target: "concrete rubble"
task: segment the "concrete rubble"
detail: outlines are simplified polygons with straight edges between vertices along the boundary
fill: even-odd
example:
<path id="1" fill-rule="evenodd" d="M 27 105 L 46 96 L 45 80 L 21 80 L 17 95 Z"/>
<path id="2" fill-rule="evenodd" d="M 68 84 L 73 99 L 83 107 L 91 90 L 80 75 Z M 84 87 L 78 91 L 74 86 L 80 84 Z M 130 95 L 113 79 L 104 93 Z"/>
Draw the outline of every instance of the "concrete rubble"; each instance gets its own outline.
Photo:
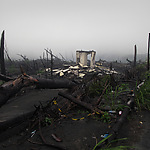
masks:
<path id="1" fill-rule="evenodd" d="M 79 65 L 74 65 L 76 66 L 71 66 L 66 69 L 58 68 L 59 69 L 54 69 L 53 71 L 53 75 L 55 76 L 64 77 L 62 76 L 74 75 L 79 78 L 83 78 L 86 74 L 91 73 L 98 73 L 98 75 L 109 74 L 118 74 L 118 72 L 113 69 L 114 70 L 110 70 L 109 68 L 101 66 L 95 65 L 95 67 L 94 68 L 86 67 L 86 68 Z"/>
<path id="2" fill-rule="evenodd" d="M 80 50 L 82 51 L 76 51 L 76 64 L 74 65 L 70 65 L 66 67 L 66 65 L 64 65 L 64 68 L 66 69 L 59 68 L 53 69 L 53 75 L 59 77 L 63 77 L 68 76 L 66 77 L 73 75 L 77 77 L 78 78 L 84 78 L 86 74 L 91 73 L 97 73 L 98 75 L 109 74 L 118 74 L 118 72 L 113 69 L 115 68 L 110 69 L 109 67 L 105 67 L 101 64 L 103 63 L 95 62 L 95 60 L 96 52 L 94 50 L 90 51 L 84 51 Z M 89 64 L 87 57 L 90 53 L 91 55 L 91 59 Z M 50 68 L 46 68 L 46 72 L 50 72 L 51 71 Z"/>

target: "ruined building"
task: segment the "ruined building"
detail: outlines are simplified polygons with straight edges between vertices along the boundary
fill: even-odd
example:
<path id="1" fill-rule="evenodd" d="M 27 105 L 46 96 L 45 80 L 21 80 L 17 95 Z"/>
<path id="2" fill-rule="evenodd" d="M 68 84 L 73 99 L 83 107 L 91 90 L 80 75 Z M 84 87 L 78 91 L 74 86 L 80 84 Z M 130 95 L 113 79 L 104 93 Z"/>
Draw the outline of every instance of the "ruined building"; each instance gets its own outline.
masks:
<path id="1" fill-rule="evenodd" d="M 87 67 L 87 57 L 90 53 L 91 54 L 90 67 L 90 68 L 94 68 L 95 66 L 95 58 L 96 52 L 94 50 L 88 51 L 84 51 L 80 50 L 82 51 L 76 51 L 76 64 L 79 64 L 83 67 Z"/>

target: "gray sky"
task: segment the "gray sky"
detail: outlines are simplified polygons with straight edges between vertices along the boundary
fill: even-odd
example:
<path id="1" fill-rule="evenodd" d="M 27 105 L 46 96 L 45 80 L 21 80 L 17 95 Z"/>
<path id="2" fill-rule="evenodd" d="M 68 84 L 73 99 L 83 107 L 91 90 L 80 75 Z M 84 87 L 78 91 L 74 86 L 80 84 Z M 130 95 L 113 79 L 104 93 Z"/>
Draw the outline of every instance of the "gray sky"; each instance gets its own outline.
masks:
<path id="1" fill-rule="evenodd" d="M 0 32 L 5 31 L 5 38 L 8 50 L 11 57 L 18 57 L 17 54 L 21 54 L 25 55 L 29 58 L 39 58 L 42 54 L 45 48 L 51 48 L 55 55 L 60 56 L 59 53 L 60 53 L 65 57 L 69 57 L 75 54 L 76 49 L 89 50 L 93 49 L 96 50 L 98 56 L 102 57 L 104 53 L 111 56 L 114 54 L 120 55 L 129 54 L 133 54 L 133 48 L 136 43 L 138 49 L 138 53 L 147 53 L 147 42 L 148 34 L 150 31 L 150 0 L 0 0 Z"/>

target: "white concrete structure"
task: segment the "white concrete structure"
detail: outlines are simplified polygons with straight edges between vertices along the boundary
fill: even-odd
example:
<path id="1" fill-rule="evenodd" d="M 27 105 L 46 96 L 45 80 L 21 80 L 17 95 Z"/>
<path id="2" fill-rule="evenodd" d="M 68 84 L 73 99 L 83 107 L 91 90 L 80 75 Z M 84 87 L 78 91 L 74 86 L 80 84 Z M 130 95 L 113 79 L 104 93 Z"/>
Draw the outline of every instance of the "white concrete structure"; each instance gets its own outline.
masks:
<path id="1" fill-rule="evenodd" d="M 76 51 L 76 64 L 80 64 L 82 67 L 86 67 L 87 65 L 87 57 L 90 53 L 91 54 L 90 67 L 90 68 L 94 68 L 95 66 L 95 58 L 96 52 L 94 50 L 90 51 L 84 51 L 80 50 L 82 51 Z"/>

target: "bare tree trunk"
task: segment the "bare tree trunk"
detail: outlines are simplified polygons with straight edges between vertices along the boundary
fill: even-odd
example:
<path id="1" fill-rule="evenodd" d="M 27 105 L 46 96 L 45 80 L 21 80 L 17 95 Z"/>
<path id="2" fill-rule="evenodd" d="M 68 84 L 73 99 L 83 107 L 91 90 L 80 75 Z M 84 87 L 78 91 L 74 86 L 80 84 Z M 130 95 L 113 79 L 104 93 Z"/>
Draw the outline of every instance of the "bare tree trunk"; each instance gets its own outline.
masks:
<path id="1" fill-rule="evenodd" d="M 150 42 L 150 34 L 149 32 L 148 43 L 148 50 L 147 63 L 147 69 L 149 72 L 149 48 L 150 44 L 149 46 Z"/>
<path id="2" fill-rule="evenodd" d="M 51 55 L 51 77 L 53 77 L 53 57 L 52 50 L 49 50 Z"/>
<path id="3" fill-rule="evenodd" d="M 1 70 L 1 74 L 6 75 L 5 65 L 4 56 L 4 30 L 2 33 L 1 39 L 0 52 L 0 58 Z"/>
<path id="4" fill-rule="evenodd" d="M 137 52 L 137 48 L 135 44 L 134 49 L 134 67 L 136 67 L 136 62 Z"/>
<path id="5" fill-rule="evenodd" d="M 48 54 L 48 48 L 43 50 L 47 51 L 46 52 L 46 68 L 50 68 L 49 67 L 48 60 L 49 62 L 48 56 L 49 52 Z"/>

